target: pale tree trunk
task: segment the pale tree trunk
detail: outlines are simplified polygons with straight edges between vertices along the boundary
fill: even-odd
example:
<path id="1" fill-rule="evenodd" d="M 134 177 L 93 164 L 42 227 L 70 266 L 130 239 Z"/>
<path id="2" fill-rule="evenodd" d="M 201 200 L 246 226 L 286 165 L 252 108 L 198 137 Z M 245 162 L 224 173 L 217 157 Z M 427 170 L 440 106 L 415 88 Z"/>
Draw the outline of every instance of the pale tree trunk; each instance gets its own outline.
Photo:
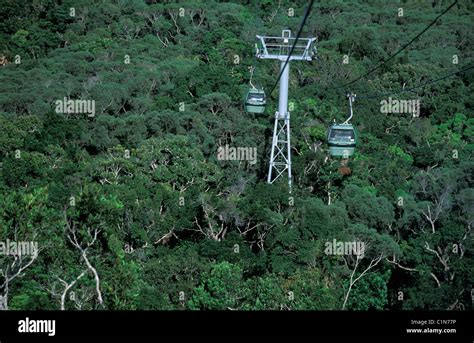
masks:
<path id="1" fill-rule="evenodd" d="M 68 283 L 62 279 L 58 277 L 59 280 L 65 287 L 61 295 L 60 304 L 61 302 L 61 310 L 65 310 L 65 305 L 66 297 L 68 292 L 76 283 L 78 281 L 86 274 L 86 271 L 83 271 L 77 278 L 72 281 L 73 282 Z"/>
<path id="2" fill-rule="evenodd" d="M 11 263 L 6 265 L 4 268 L 0 269 L 0 274 L 3 278 L 4 282 L 0 285 L 0 289 L 3 289 L 3 294 L 0 298 L 0 310 L 8 310 L 9 284 L 16 278 L 24 275 L 24 271 L 33 264 L 33 263 L 37 258 L 39 254 L 40 250 L 34 250 L 33 254 L 29 255 L 30 259 L 25 261 L 23 254 L 14 255 L 14 259 Z"/>
<path id="3" fill-rule="evenodd" d="M 79 250 L 81 254 L 81 256 L 90 272 L 93 274 L 95 282 L 95 288 L 97 296 L 97 299 L 100 305 L 103 306 L 103 300 L 100 288 L 100 278 L 96 268 L 94 268 L 90 262 L 88 255 L 88 249 L 95 244 L 98 234 L 100 230 L 96 228 L 94 229 L 88 228 L 88 233 L 90 240 L 83 248 L 82 244 L 78 240 L 75 229 L 74 224 L 67 219 L 66 212 L 64 212 L 65 221 L 67 228 L 68 233 L 67 237 L 71 244 Z"/>
<path id="4" fill-rule="evenodd" d="M 346 306 L 351 291 L 353 286 L 370 270 L 374 267 L 381 261 L 384 256 L 381 254 L 380 256 L 376 258 L 372 258 L 370 263 L 368 267 L 356 278 L 354 279 L 355 274 L 357 269 L 359 265 L 359 261 L 363 259 L 362 258 L 359 254 L 357 257 L 355 265 L 350 277 L 349 287 L 346 293 L 345 294 L 342 310 L 344 310 Z"/>

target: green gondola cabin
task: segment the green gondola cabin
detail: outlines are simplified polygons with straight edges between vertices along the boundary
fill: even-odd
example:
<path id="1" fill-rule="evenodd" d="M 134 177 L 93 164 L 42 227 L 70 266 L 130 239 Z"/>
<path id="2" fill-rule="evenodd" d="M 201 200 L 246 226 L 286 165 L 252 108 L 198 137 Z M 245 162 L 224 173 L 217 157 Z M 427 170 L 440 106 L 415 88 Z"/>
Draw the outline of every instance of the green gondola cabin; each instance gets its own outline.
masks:
<path id="1" fill-rule="evenodd" d="M 266 103 L 266 98 L 265 93 L 263 89 L 250 89 L 247 94 L 246 96 L 245 103 L 245 109 L 247 112 L 254 113 L 262 113 L 265 111 Z"/>
<path id="2" fill-rule="evenodd" d="M 355 129 L 352 124 L 333 124 L 330 128 L 328 134 L 327 140 L 329 147 L 329 152 L 331 156 L 335 157 L 339 157 L 348 158 L 354 154 L 357 142 L 357 134 Z"/>

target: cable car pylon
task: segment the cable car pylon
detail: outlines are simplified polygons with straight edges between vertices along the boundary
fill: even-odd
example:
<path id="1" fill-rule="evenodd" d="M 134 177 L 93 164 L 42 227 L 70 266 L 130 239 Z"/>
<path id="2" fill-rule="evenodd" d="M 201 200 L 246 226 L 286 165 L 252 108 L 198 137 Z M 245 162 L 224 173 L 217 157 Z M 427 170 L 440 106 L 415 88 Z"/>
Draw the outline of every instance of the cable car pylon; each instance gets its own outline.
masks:
<path id="1" fill-rule="evenodd" d="M 267 183 L 271 184 L 281 177 L 287 172 L 288 178 L 288 183 L 290 194 L 292 189 L 290 127 L 290 113 L 288 109 L 289 62 L 294 60 L 299 61 L 311 61 L 316 52 L 313 45 L 316 38 L 291 38 L 291 30 L 282 30 L 282 37 L 261 36 L 257 34 L 258 43 L 256 49 L 256 57 L 260 59 L 275 59 L 281 62 L 279 79 L 280 77 L 279 102 L 278 111 L 275 112 L 275 117 Z"/>

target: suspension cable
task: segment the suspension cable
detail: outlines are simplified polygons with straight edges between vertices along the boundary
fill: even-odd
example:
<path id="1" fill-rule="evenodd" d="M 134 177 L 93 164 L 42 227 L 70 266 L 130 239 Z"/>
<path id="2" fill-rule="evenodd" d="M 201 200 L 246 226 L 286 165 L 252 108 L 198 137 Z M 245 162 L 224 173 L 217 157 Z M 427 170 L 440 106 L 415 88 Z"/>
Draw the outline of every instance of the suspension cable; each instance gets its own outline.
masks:
<path id="1" fill-rule="evenodd" d="M 277 79 L 268 95 L 269 96 L 271 95 L 277 86 L 279 82 L 283 72 L 287 66 L 288 63 L 299 38 L 302 32 L 304 26 L 309 15 L 314 2 L 314 0 L 311 0 L 306 10 L 305 14 L 298 31 L 297 34 L 296 38 L 289 53 L 285 63 L 279 74 Z"/>
<path id="2" fill-rule="evenodd" d="M 426 82 L 416 86 L 407 89 L 403 89 L 396 91 L 385 93 L 375 94 L 363 96 L 358 96 L 358 98 L 365 99 L 369 99 L 382 97 L 390 95 L 398 94 L 406 92 L 411 92 L 416 89 L 422 88 L 426 86 L 443 80 L 453 76 L 467 71 L 474 68 L 474 65 L 472 65 L 457 71 L 448 74 L 442 77 L 432 80 Z"/>
<path id="3" fill-rule="evenodd" d="M 343 86 L 347 86 L 352 84 L 363 78 L 364 78 L 371 74 L 385 64 L 391 60 L 404 50 L 423 34 L 435 24 L 438 20 L 440 18 L 445 14 L 453 7 L 458 3 L 458 0 L 455 0 L 452 4 L 439 15 L 423 30 L 412 39 L 395 53 L 385 60 L 384 60 L 375 67 L 370 70 L 366 73 L 347 83 Z"/>

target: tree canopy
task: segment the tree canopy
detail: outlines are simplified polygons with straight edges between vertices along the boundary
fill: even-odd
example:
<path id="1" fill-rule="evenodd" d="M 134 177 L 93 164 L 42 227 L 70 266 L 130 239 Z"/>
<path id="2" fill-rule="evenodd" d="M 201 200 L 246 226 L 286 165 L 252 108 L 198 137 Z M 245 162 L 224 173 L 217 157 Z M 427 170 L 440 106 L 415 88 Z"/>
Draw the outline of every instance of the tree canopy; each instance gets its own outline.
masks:
<path id="1" fill-rule="evenodd" d="M 120 1 L 50 0 L 32 1 L 5 0 L 0 7 L 0 165 L 0 242 L 38 242 L 38 252 L 29 256 L 0 254 L 0 292 L 5 308 L 17 310 L 41 309 L 280 310 L 368 310 L 471 309 L 474 279 L 472 227 L 474 218 L 473 99 L 472 69 L 406 92 L 401 92 L 463 69 L 473 62 L 473 3 L 462 0 L 408 48 L 373 73 L 349 86 L 356 95 L 353 122 L 360 138 L 355 155 L 348 160 L 349 173 L 340 173 L 340 160 L 329 157 L 325 134 L 332 122 L 346 120 L 349 103 L 339 88 L 385 61 L 425 27 L 448 6 L 445 1 L 388 1 L 383 6 L 371 1 L 321 1 L 314 5 L 301 36 L 316 37 L 317 59 L 307 63 L 291 61 L 289 95 L 292 117 L 293 191 L 289 195 L 286 181 L 266 184 L 274 114 L 278 107 L 278 90 L 268 95 L 265 115 L 246 113 L 242 101 L 249 86 L 249 67 L 256 67 L 254 81 L 268 92 L 280 70 L 279 62 L 255 59 L 255 34 L 280 36 L 283 28 L 296 33 L 307 5 L 305 1 Z M 420 100 L 420 113 L 382 113 L 381 102 L 389 96 L 366 97 L 394 92 L 391 100 Z M 217 150 L 223 146 L 256 148 L 256 164 L 237 159 L 219 160 Z M 74 100 L 84 111 L 56 111 L 57 101 Z M 346 252 L 361 243 L 363 253 Z"/>

